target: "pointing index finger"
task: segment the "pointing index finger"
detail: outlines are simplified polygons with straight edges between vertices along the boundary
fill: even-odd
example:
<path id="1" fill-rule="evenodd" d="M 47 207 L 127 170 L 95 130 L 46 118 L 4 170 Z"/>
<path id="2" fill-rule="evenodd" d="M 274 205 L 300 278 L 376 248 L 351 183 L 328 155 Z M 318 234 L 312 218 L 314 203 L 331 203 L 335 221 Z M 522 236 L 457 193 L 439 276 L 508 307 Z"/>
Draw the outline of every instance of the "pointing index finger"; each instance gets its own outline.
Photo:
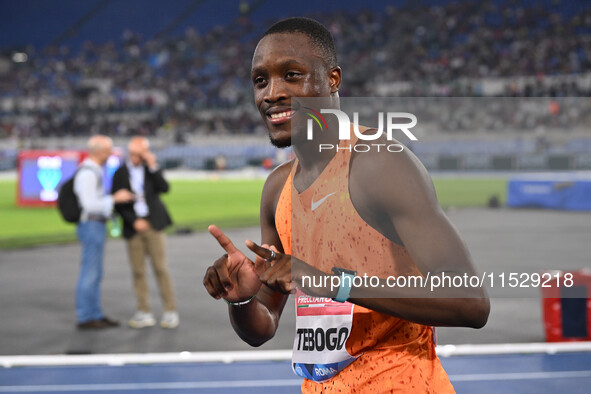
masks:
<path id="1" fill-rule="evenodd" d="M 213 237 L 217 240 L 220 245 L 228 254 L 232 254 L 238 250 L 231 241 L 218 227 L 214 225 L 209 225 L 208 230 Z"/>

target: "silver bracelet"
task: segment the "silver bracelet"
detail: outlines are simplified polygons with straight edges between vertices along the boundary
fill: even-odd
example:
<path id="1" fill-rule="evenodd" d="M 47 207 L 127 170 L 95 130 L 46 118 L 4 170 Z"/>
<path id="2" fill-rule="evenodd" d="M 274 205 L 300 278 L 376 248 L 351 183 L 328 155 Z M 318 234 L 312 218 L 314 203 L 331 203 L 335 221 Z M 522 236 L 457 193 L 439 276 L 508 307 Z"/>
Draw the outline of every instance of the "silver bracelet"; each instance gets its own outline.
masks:
<path id="1" fill-rule="evenodd" d="M 249 298 L 248 300 L 236 302 L 232 302 L 225 300 L 228 305 L 235 306 L 240 306 L 245 305 L 251 302 L 256 296 L 256 294 Z"/>

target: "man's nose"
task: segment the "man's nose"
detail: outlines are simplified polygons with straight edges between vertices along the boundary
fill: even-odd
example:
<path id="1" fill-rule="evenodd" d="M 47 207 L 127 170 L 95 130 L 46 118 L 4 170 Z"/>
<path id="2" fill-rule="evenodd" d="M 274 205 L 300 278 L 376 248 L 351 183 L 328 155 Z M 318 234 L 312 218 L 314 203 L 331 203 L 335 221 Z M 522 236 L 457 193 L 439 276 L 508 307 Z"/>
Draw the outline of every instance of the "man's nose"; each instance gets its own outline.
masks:
<path id="1" fill-rule="evenodd" d="M 277 79 L 271 79 L 268 84 L 265 93 L 264 100 L 271 103 L 276 102 L 288 98 L 286 87 L 284 81 Z"/>

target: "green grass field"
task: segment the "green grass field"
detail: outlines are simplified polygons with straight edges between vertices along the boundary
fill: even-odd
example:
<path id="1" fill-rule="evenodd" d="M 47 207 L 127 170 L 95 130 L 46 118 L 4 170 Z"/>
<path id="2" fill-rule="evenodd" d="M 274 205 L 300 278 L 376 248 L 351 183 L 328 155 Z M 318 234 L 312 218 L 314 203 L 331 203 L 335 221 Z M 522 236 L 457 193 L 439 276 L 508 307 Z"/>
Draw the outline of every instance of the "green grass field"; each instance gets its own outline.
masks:
<path id="1" fill-rule="evenodd" d="M 175 223 L 172 231 L 184 226 L 196 230 L 205 230 L 210 223 L 215 223 L 224 228 L 258 225 L 260 195 L 264 180 L 220 180 L 214 181 L 176 180 L 171 182 L 171 192 L 163 197 Z M 62 221 L 56 208 L 25 208 L 16 206 L 16 181 L 0 181 L 0 249 L 26 247 L 41 244 L 67 242 L 75 241 L 75 226 Z M 502 179 L 470 179 L 466 178 L 450 179 L 445 178 L 434 181 L 440 203 L 444 207 L 454 206 L 458 207 L 485 206 L 491 195 L 497 195 L 503 200 L 505 195 L 506 181 Z"/>

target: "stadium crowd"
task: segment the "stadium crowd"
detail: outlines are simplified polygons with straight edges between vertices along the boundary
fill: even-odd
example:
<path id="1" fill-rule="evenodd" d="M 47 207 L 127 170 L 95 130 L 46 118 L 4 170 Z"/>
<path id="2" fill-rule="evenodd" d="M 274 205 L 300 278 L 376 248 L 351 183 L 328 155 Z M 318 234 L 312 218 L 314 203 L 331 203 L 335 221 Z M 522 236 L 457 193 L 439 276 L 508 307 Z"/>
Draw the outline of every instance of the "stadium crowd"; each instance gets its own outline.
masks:
<path id="1" fill-rule="evenodd" d="M 250 64 L 253 48 L 262 30 L 247 14 L 230 24 L 214 28 L 203 34 L 189 28 L 182 37 L 161 37 L 147 40 L 128 30 L 117 43 L 86 42 L 80 49 L 63 46 L 40 49 L 27 48 L 28 61 L 11 64 L 0 76 L 0 137 L 35 138 L 40 136 L 83 135 L 101 133 L 114 136 L 166 134 L 177 143 L 182 143 L 188 133 L 265 133 L 251 99 Z M 428 7 L 410 2 L 404 7 L 389 7 L 381 13 L 367 11 L 355 13 L 343 11 L 311 15 L 329 27 L 335 38 L 341 64 L 346 77 L 341 90 L 342 96 L 522 96 L 530 97 L 589 96 L 591 92 L 587 71 L 591 69 L 591 5 L 584 2 L 565 2 L 565 13 L 525 0 L 510 0 L 506 2 L 460 2 Z M 491 80 L 501 81 L 501 89 L 486 90 Z"/>

